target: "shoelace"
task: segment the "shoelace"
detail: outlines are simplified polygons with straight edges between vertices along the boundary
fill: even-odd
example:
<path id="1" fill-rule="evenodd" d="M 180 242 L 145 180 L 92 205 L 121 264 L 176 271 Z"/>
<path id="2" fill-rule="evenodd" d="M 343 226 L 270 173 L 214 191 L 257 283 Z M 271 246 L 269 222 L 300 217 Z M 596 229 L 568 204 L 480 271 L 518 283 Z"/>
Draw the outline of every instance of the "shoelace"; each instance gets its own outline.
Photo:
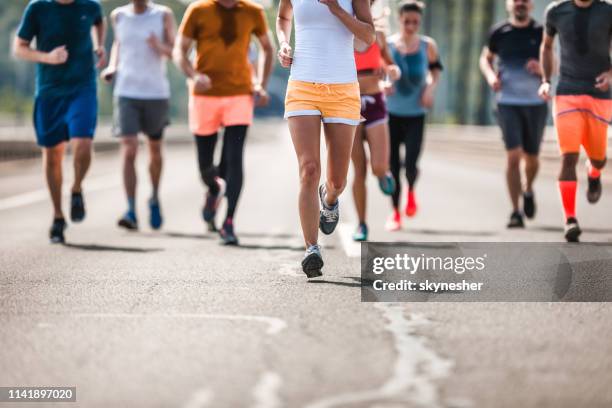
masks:
<path id="1" fill-rule="evenodd" d="M 333 222 L 337 221 L 339 217 L 337 216 L 339 215 L 337 210 L 329 210 L 325 208 L 323 208 L 322 213 L 324 217 L 326 222 Z"/>
<path id="2" fill-rule="evenodd" d="M 313 253 L 317 253 L 320 252 L 321 248 L 320 245 L 315 245 L 308 247 L 308 249 L 306 251 L 306 255 L 309 255 Z"/>

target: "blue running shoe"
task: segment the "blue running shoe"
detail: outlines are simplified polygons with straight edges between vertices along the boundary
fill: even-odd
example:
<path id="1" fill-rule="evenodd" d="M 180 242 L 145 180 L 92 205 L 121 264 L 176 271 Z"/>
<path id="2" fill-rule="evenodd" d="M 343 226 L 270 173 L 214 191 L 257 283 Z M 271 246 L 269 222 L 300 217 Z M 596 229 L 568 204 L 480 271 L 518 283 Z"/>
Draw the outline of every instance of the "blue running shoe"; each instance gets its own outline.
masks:
<path id="1" fill-rule="evenodd" d="M 205 222 L 209 223 L 214 220 L 216 213 L 218 207 L 221 201 L 225 194 L 226 184 L 224 180 L 218 177 L 215 180 L 218 186 L 218 190 L 217 194 L 211 194 L 209 191 L 206 195 L 205 204 L 202 213 L 203 218 Z"/>
<path id="2" fill-rule="evenodd" d="M 220 231 L 219 232 L 224 245 L 235 246 L 239 245 L 238 239 L 234 233 L 233 224 L 232 219 L 227 219 L 224 223 Z"/>
<path id="3" fill-rule="evenodd" d="M 65 242 L 64 233 L 65 228 L 66 230 L 66 221 L 62 218 L 55 218 L 53 222 L 49 232 L 50 242 L 55 244 L 58 243 L 60 244 Z"/>
<path id="4" fill-rule="evenodd" d="M 309 279 L 317 277 L 322 276 L 322 272 L 321 270 L 324 264 L 321 254 L 321 247 L 318 245 L 311 245 L 306 251 L 305 255 L 301 263 L 303 271 Z"/>
<path id="5" fill-rule="evenodd" d="M 353 240 L 357 242 L 360 242 L 367 241 L 368 237 L 368 228 L 366 224 L 364 223 L 360 223 L 356 231 L 354 232 L 353 236 Z"/>
<path id="6" fill-rule="evenodd" d="M 159 201 L 155 199 L 150 199 L 148 205 L 149 203 L 150 215 L 150 225 L 152 229 L 156 230 L 160 229 L 163 223 L 163 219 L 160 206 Z"/>
<path id="7" fill-rule="evenodd" d="M 396 188 L 395 184 L 395 180 L 390 172 L 387 172 L 386 174 L 378 179 L 379 183 L 379 186 L 381 190 L 384 194 L 389 196 L 393 194 L 394 193 Z"/>
<path id="8" fill-rule="evenodd" d="M 138 224 L 137 220 L 136 215 L 135 213 L 131 211 L 127 211 L 123 216 L 118 222 L 118 226 L 119 226 L 131 231 L 134 231 L 138 229 Z"/>
<path id="9" fill-rule="evenodd" d="M 337 201 L 331 209 L 325 202 L 326 190 L 324 183 L 319 187 L 319 191 L 320 205 L 321 206 L 320 213 L 320 220 L 319 225 L 320 229 L 324 234 L 328 235 L 332 233 L 335 229 L 338 223 L 339 219 L 339 202 Z"/>

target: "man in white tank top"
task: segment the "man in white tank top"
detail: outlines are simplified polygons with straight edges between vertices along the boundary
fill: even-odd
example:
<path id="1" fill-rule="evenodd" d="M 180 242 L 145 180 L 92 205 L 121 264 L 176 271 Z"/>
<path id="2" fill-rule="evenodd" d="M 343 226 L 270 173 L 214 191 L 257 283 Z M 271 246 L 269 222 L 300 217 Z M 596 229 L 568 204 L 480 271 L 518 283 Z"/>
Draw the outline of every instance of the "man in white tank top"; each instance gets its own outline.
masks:
<path id="1" fill-rule="evenodd" d="M 173 14 L 170 8 L 156 4 L 148 0 L 133 0 L 128 4 L 116 9 L 110 14 L 115 36 L 109 65 L 101 74 L 102 78 L 109 83 L 115 79 L 114 96 L 114 133 L 121 138 L 123 157 L 123 176 L 128 205 L 127 212 L 118 220 L 118 225 L 129 230 L 134 230 L 138 228 L 135 199 L 136 185 L 135 161 L 138 148 L 138 134 L 143 133 L 147 136 L 150 155 L 150 174 L 152 186 L 152 193 L 149 203 L 151 228 L 159 229 L 163 223 L 158 195 L 159 185 L 162 167 L 161 141 L 165 127 L 169 124 L 169 109 L 170 87 L 166 71 L 167 59 L 171 57 L 175 36 L 175 23 Z"/>

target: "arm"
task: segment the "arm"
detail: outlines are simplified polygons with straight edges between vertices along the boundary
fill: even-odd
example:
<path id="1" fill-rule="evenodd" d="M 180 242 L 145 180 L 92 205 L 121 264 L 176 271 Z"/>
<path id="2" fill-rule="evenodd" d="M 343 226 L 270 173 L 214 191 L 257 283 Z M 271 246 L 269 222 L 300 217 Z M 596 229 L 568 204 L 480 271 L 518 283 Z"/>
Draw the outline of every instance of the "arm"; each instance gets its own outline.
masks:
<path id="1" fill-rule="evenodd" d="M 172 58 L 174 43 L 175 45 L 176 33 L 176 26 L 173 12 L 170 8 L 166 8 L 164 15 L 164 37 L 162 42 L 153 33 L 149 37 L 147 41 L 152 48 L 161 56 Z"/>
<path id="2" fill-rule="evenodd" d="M 370 8 L 369 0 L 353 0 L 353 4 L 354 16 L 345 11 L 339 4 L 337 0 L 319 0 L 319 2 L 328 6 L 332 14 L 333 14 L 360 40 L 370 46 L 376 39 L 376 34 Z"/>
<path id="3" fill-rule="evenodd" d="M 290 44 L 292 26 L 293 12 L 292 5 L 290 0 L 280 0 L 276 22 L 276 34 L 280 49 L 278 53 L 279 61 L 283 67 L 288 68 L 292 62 L 292 50 Z"/>
<path id="4" fill-rule="evenodd" d="M 31 47 L 31 42 L 16 36 L 13 43 L 13 55 L 18 59 L 33 62 L 54 65 L 64 64 L 68 58 L 68 53 L 65 46 L 58 47 L 48 53 L 36 50 Z"/>
<path id="5" fill-rule="evenodd" d="M 93 26 L 93 39 L 94 51 L 98 59 L 96 67 L 99 69 L 103 68 L 106 64 L 106 51 L 104 47 L 105 42 L 106 38 L 107 26 L 105 18 L 101 18 L 99 22 Z"/>
<path id="6" fill-rule="evenodd" d="M 494 92 L 498 92 L 501 88 L 501 82 L 497 73 L 494 66 L 494 62 L 496 57 L 496 54 L 492 52 L 488 46 L 485 46 L 482 51 L 479 62 L 480 69 L 487 82 L 491 88 Z"/>
<path id="7" fill-rule="evenodd" d="M 188 57 L 189 54 L 194 42 L 192 39 L 179 34 L 176 39 L 172 55 L 173 55 L 173 60 L 176 66 L 184 73 L 194 90 L 204 92 L 211 88 L 212 84 L 210 79 L 207 75 L 199 73 L 196 71 Z"/>
<path id="8" fill-rule="evenodd" d="M 553 74 L 555 57 L 553 43 L 555 38 L 544 31 L 540 52 L 540 59 L 542 74 L 542 84 L 539 90 L 539 95 L 545 100 L 550 100 L 551 79 Z"/>
<path id="9" fill-rule="evenodd" d="M 378 42 L 380 49 L 382 58 L 385 63 L 385 74 L 388 75 L 391 81 L 395 81 L 399 79 L 401 75 L 401 70 L 395 63 L 391 55 L 387 44 L 387 40 L 385 34 L 380 31 L 376 32 Z"/>
<path id="10" fill-rule="evenodd" d="M 270 76 L 272 72 L 273 64 L 273 54 L 274 50 L 268 33 L 258 37 L 258 42 L 259 40 L 261 50 L 263 53 L 263 67 L 259 66 L 257 75 L 259 83 L 263 89 L 267 89 L 268 84 Z"/>
<path id="11" fill-rule="evenodd" d="M 422 96 L 422 105 L 427 108 L 431 108 L 433 105 L 435 96 L 435 92 L 440 79 L 441 69 L 439 68 L 430 68 L 427 80 L 427 84 Z M 431 38 L 427 38 L 428 46 L 427 51 L 429 64 L 435 63 L 439 61 L 439 57 L 437 45 L 435 41 Z"/>
<path id="12" fill-rule="evenodd" d="M 120 45 L 115 35 L 111 49 L 110 54 L 108 66 L 103 70 L 100 74 L 101 79 L 107 83 L 111 83 L 117 71 L 119 63 L 119 49 Z M 116 28 L 117 14 L 115 9 L 111 14 L 110 18 L 111 26 L 114 32 L 117 32 Z"/>

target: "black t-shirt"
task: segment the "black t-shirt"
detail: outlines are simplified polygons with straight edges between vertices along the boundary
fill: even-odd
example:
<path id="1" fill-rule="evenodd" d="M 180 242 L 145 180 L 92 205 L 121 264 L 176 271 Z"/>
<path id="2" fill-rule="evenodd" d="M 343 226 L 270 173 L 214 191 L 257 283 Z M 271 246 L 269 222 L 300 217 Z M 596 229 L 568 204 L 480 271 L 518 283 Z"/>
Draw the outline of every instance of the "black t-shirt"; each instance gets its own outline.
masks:
<path id="1" fill-rule="evenodd" d="M 595 88 L 595 79 L 601 74 L 609 70 L 611 66 L 610 57 L 610 48 L 612 37 L 612 3 L 600 0 L 596 0 L 587 8 L 581 8 L 575 5 L 573 0 L 566 0 L 551 4 L 546 11 L 546 31 L 549 36 L 559 35 L 560 46 L 561 50 L 560 79 L 557 90 L 558 95 L 569 95 L 584 94 L 603 99 L 611 99 L 612 95 L 611 91 L 601 92 Z"/>
<path id="2" fill-rule="evenodd" d="M 527 62 L 531 59 L 539 60 L 539 51 L 543 34 L 543 26 L 532 19 L 527 27 L 515 27 L 508 20 L 493 26 L 489 34 L 488 43 L 488 49 L 499 57 L 498 64 L 501 77 L 502 87 L 497 97 L 498 103 L 514 105 L 527 105 L 542 104 L 543 100 L 538 95 L 538 91 L 541 81 L 541 77 L 530 73 L 526 68 Z"/>

